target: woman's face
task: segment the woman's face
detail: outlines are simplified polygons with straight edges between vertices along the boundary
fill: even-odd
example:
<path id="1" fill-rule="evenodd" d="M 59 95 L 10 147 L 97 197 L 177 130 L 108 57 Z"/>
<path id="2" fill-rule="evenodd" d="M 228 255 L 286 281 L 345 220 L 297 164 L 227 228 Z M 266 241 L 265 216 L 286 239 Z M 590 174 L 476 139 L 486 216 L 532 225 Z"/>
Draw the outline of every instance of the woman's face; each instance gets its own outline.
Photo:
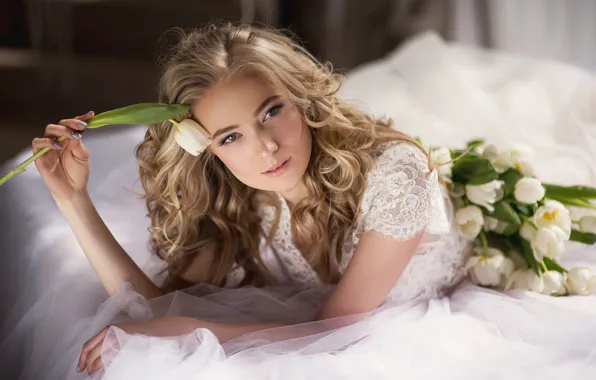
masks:
<path id="1" fill-rule="evenodd" d="M 290 101 L 269 85 L 255 76 L 244 75 L 216 85 L 207 91 L 193 108 L 194 115 L 211 136 L 212 142 L 208 149 L 220 159 L 239 181 L 253 188 L 280 193 L 288 198 L 296 197 L 302 187 L 302 179 L 308 165 L 311 153 L 312 139 L 309 128 L 303 120 L 298 110 Z"/>

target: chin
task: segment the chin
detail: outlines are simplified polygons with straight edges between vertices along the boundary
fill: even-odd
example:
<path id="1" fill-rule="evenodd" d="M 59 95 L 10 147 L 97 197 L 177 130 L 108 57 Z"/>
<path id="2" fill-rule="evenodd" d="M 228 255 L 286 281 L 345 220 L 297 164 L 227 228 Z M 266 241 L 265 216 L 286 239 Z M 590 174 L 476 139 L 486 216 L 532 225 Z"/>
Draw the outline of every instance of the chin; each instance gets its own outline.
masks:
<path id="1" fill-rule="evenodd" d="M 288 174 L 281 177 L 275 178 L 265 178 L 267 179 L 259 184 L 262 186 L 261 190 L 270 191 L 281 193 L 289 192 L 297 188 L 301 184 L 303 176 L 299 175 L 295 173 L 286 173 Z"/>

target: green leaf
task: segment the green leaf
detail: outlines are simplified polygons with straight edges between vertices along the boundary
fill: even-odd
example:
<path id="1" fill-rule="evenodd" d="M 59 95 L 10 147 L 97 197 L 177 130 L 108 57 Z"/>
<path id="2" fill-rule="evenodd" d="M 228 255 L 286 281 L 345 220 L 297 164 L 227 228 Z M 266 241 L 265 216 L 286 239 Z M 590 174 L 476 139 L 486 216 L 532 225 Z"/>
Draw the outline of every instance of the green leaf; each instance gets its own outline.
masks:
<path id="1" fill-rule="evenodd" d="M 547 257 L 544 257 L 543 261 L 547 269 L 550 270 L 556 271 L 560 273 L 566 273 L 567 271 L 566 269 L 562 267 L 554 260 Z"/>
<path id="2" fill-rule="evenodd" d="M 544 188 L 545 188 L 547 197 L 554 196 L 575 199 L 573 198 L 588 199 L 596 199 L 596 188 L 585 186 L 562 186 L 550 184 L 543 184 Z"/>
<path id="3" fill-rule="evenodd" d="M 473 149 L 485 144 L 485 140 L 483 139 L 474 139 L 476 140 L 472 140 L 467 143 L 467 147 Z"/>
<path id="4" fill-rule="evenodd" d="M 503 231 L 502 235 L 506 236 L 510 236 L 516 233 L 519 229 L 521 225 L 521 219 L 517 213 L 510 204 L 505 201 L 501 201 L 494 204 L 494 210 L 492 213 L 486 212 L 489 216 L 508 223 L 508 225 L 504 231 Z"/>
<path id="5" fill-rule="evenodd" d="M 530 207 L 526 205 L 519 204 L 515 203 L 517 204 L 514 204 L 514 208 L 522 214 L 528 216 L 532 216 L 534 213 Z"/>
<path id="6" fill-rule="evenodd" d="M 484 172 L 473 176 L 469 179 L 467 184 L 472 185 L 480 185 L 485 184 L 494 180 L 498 179 L 498 175 L 499 174 L 494 171 L 490 172 Z"/>
<path id="7" fill-rule="evenodd" d="M 512 194 L 514 191 L 516 183 L 522 178 L 524 177 L 522 173 L 515 169 L 509 169 L 500 175 L 499 178 L 500 180 L 504 181 L 504 191 L 506 196 Z"/>
<path id="8" fill-rule="evenodd" d="M 107 125 L 124 124 L 139 124 L 143 125 L 156 123 L 165 121 L 178 115 L 188 112 L 190 105 L 181 104 L 140 103 L 116 109 L 99 114 L 89 121 L 87 128 L 99 128 Z"/>
<path id="9" fill-rule="evenodd" d="M 474 155 L 470 154 L 462 157 L 454 163 L 452 168 L 453 178 L 455 182 L 467 184 L 472 177 L 485 175 L 488 176 L 495 175 L 486 173 L 496 173 L 492 165 L 488 159 L 475 154 Z"/>
<path id="10" fill-rule="evenodd" d="M 522 238 L 520 238 L 520 243 L 522 248 L 522 252 L 524 259 L 531 269 L 533 269 L 536 274 L 540 276 L 540 272 L 539 265 L 534 256 L 532 248 L 530 242 Z"/>
<path id="11" fill-rule="evenodd" d="M 546 195 L 545 198 L 557 201 L 567 206 L 573 206 L 587 208 L 596 210 L 596 205 L 594 205 L 587 201 L 582 199 L 577 199 L 567 198 L 563 196 L 555 195 Z"/>
<path id="12" fill-rule="evenodd" d="M 487 233 L 487 238 L 491 247 L 495 247 L 501 249 L 505 253 L 512 250 L 515 251 L 519 251 L 520 248 L 518 243 L 516 241 L 515 237 L 507 237 L 496 233 L 492 231 Z"/>
<path id="13" fill-rule="evenodd" d="M 596 243 L 596 235 L 594 234 L 588 233 L 584 233 L 580 231 L 573 229 L 572 228 L 571 233 L 570 240 L 573 241 L 591 245 Z"/>

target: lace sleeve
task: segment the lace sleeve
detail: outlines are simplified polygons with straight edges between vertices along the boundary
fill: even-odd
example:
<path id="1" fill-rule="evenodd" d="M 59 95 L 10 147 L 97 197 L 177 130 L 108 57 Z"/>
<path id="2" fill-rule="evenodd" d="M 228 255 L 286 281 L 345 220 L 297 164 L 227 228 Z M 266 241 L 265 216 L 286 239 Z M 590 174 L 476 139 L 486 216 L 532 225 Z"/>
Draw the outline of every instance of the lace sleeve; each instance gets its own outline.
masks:
<path id="1" fill-rule="evenodd" d="M 406 240 L 415 236 L 428 226 L 433 234 L 446 229 L 446 217 L 444 205 L 436 170 L 429 171 L 427 155 L 417 147 L 410 143 L 403 142 L 386 149 L 377 159 L 376 167 L 367 189 L 370 207 L 364 218 L 364 232 L 374 231 L 385 236 Z"/>

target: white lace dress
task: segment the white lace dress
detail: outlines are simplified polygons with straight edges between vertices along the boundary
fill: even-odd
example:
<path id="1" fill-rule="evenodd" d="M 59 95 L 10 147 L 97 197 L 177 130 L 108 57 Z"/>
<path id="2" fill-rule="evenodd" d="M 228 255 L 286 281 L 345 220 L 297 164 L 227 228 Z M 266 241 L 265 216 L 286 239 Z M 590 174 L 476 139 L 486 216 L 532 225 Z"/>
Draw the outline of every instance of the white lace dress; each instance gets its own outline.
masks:
<path id="1" fill-rule="evenodd" d="M 455 229 L 451 227 L 451 207 L 443 187 L 439 183 L 436 170 L 430 171 L 426 154 L 414 145 L 405 141 L 387 144 L 377 151 L 374 169 L 369 174 L 360 212 L 356 225 L 344 245 L 342 261 L 333 265 L 341 275 L 345 271 L 355 251 L 362 234 L 371 230 L 394 239 L 406 240 L 425 230 L 424 240 L 387 298 L 393 301 L 424 300 L 441 295 L 464 277 L 463 269 L 469 244 L 460 238 Z M 264 261 L 281 284 L 317 288 L 322 285 L 319 277 L 292 241 L 290 219 L 290 210 L 284 199 L 280 196 L 281 207 L 278 226 L 270 245 L 263 244 L 261 250 Z M 266 237 L 271 230 L 277 211 L 273 206 L 261 208 L 262 228 Z M 244 277 L 241 269 L 229 276 L 226 286 L 235 287 Z"/>

